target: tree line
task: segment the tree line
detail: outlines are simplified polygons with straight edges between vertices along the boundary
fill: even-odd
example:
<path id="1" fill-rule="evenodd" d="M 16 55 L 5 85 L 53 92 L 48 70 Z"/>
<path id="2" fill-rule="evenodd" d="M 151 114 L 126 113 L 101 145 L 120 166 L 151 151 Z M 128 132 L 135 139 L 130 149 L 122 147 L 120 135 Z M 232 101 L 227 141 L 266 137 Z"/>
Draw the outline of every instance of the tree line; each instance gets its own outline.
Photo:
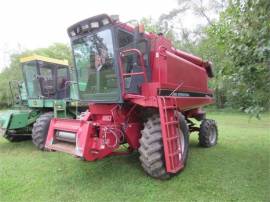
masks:
<path id="1" fill-rule="evenodd" d="M 186 0 L 178 0 L 178 7 L 167 14 L 162 14 L 157 21 L 150 18 L 144 18 L 140 21 L 145 25 L 145 29 L 150 32 L 161 32 L 171 39 L 176 47 L 201 57 L 205 60 L 211 60 L 214 66 L 215 77 L 210 82 L 210 87 L 215 90 L 216 107 L 221 108 L 231 108 L 244 111 L 257 116 L 264 111 L 269 111 L 270 107 L 270 4 L 269 0 L 195 0 L 190 1 Z M 42 48 L 11 55 L 11 63 L 0 75 L 0 107 L 7 107 L 10 102 L 10 96 L 8 85 L 8 80 L 20 80 L 22 76 L 19 61 L 20 57 L 35 53 L 45 56 L 61 59 L 68 59 L 71 63 L 71 51 L 69 45 L 57 43 L 46 48 Z M 204 23 L 198 25 L 191 31 L 182 25 L 181 17 L 188 12 L 190 12 Z"/>

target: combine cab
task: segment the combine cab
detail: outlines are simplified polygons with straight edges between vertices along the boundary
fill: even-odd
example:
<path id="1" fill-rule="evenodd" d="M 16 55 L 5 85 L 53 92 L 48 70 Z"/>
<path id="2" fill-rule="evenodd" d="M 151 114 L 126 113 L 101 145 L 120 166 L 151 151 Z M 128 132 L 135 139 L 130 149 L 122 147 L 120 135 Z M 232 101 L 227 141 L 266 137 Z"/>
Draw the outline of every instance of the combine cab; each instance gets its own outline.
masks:
<path id="1" fill-rule="evenodd" d="M 35 55 L 28 57 L 22 58 L 21 61 L 22 70 L 24 81 L 10 81 L 10 92 L 12 97 L 13 105 L 12 109 L 2 113 L 0 117 L 0 128 L 3 136 L 10 141 L 15 141 L 32 138 L 35 145 L 40 149 L 44 149 L 45 142 L 51 117 L 66 117 L 75 118 L 79 108 L 76 102 L 72 102 L 78 99 L 77 94 L 78 94 L 77 90 L 74 86 L 76 83 L 72 72 L 74 72 L 68 65 L 68 61 L 59 60 Z"/>
<path id="2" fill-rule="evenodd" d="M 89 108 L 76 119 L 70 119 L 52 118 L 46 142 L 46 149 L 65 152 L 89 161 L 101 159 L 109 155 L 123 154 L 117 150 L 123 145 L 129 146 L 126 154 L 138 149 L 140 156 L 141 165 L 147 174 L 155 178 L 166 179 L 182 170 L 187 162 L 189 143 L 189 132 L 198 131 L 200 144 L 206 148 L 217 144 L 217 126 L 213 120 L 206 119 L 202 107 L 209 104 L 213 103 L 213 93 L 208 87 L 208 78 L 213 76 L 211 64 L 197 57 L 176 49 L 172 46 L 171 41 L 160 35 L 144 32 L 141 26 L 134 26 L 117 21 L 104 14 L 78 22 L 67 30 L 71 40 L 75 66 L 79 83 L 78 87 L 79 97 L 81 101 L 89 103 Z M 191 117 L 203 122 L 198 128 L 192 123 Z"/>

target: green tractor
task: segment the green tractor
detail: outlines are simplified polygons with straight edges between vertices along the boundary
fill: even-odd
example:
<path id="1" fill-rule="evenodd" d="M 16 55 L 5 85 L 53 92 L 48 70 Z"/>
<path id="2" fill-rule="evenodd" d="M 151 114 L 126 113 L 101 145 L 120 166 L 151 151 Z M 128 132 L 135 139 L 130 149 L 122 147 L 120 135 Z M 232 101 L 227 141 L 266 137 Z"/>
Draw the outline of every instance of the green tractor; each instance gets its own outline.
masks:
<path id="1" fill-rule="evenodd" d="M 65 60 L 59 60 L 36 55 L 20 59 L 24 81 L 10 81 L 9 83 L 13 106 L 11 109 L 0 114 L 0 132 L 3 136 L 5 138 L 11 142 L 23 140 L 32 138 L 33 142 L 37 148 L 43 150 L 49 127 L 50 121 L 53 117 L 72 118 L 76 118 L 78 114 L 85 109 L 83 105 L 78 102 L 78 95 L 75 71 L 68 66 L 68 62 Z"/>

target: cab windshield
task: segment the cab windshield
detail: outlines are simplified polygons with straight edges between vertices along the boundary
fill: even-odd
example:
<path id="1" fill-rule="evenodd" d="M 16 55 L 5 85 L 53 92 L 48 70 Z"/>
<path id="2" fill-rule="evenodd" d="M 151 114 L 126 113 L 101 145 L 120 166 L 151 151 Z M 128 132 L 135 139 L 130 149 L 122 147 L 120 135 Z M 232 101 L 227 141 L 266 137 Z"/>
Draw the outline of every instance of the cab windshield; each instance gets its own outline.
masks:
<path id="1" fill-rule="evenodd" d="M 116 101 L 119 97 L 119 90 L 118 83 L 115 71 L 114 62 L 114 51 L 113 47 L 112 34 L 110 28 L 91 35 L 83 37 L 78 39 L 73 42 L 73 48 L 75 64 L 77 70 L 80 99 L 84 100 L 107 101 Z"/>

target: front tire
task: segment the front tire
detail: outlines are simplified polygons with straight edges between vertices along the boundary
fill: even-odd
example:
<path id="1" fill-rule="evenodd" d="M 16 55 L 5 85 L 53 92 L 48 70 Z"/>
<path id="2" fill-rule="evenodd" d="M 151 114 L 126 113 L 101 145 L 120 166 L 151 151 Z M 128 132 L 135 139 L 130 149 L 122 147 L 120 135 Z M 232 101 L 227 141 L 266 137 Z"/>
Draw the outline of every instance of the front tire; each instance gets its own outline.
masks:
<path id="1" fill-rule="evenodd" d="M 33 143 L 38 149 L 43 150 L 45 149 L 45 144 L 49 127 L 51 119 L 53 118 L 53 113 L 51 112 L 43 114 L 36 120 L 36 121 L 33 126 L 32 133 L 32 139 Z"/>
<path id="2" fill-rule="evenodd" d="M 170 178 L 172 174 L 168 173 L 166 170 L 166 166 L 164 157 L 164 153 L 162 136 L 161 125 L 159 115 L 155 114 L 146 121 L 144 129 L 141 131 L 142 135 L 140 141 L 140 145 L 139 149 L 140 157 L 141 164 L 145 172 L 152 177 L 158 179 L 165 180 Z M 183 154 L 184 164 L 186 164 L 188 153 L 188 148 L 189 132 L 187 124 L 186 124 L 184 116 L 180 113 L 180 125 L 183 136 L 182 143 L 184 143 L 184 150 Z"/>

